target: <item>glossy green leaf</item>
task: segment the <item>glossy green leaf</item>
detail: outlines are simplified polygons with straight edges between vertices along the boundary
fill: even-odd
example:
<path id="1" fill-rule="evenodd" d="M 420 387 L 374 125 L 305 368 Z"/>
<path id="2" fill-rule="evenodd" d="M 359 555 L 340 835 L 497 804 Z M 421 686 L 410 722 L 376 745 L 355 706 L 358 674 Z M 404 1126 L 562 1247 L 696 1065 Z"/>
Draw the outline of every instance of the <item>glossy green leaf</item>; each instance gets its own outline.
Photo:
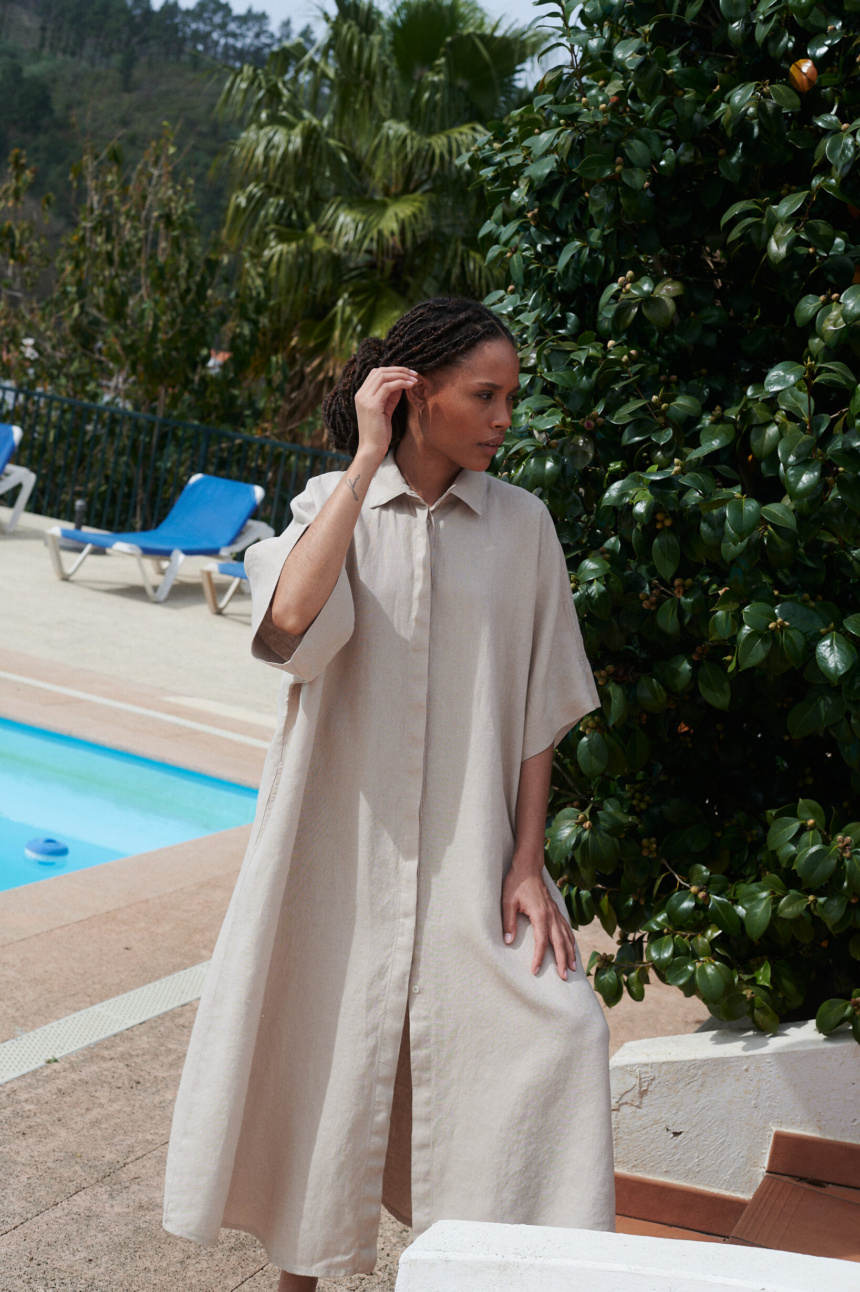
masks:
<path id="1" fill-rule="evenodd" d="M 850 1019 L 853 1012 L 849 1001 L 836 998 L 827 1000 L 821 1005 L 816 1015 L 816 1026 L 818 1031 L 828 1034 Z"/>
<path id="2" fill-rule="evenodd" d="M 788 360 L 779 363 L 772 368 L 765 377 L 764 382 L 765 390 L 769 393 L 776 393 L 794 385 L 804 376 L 804 369 L 802 365 Z"/>
<path id="3" fill-rule="evenodd" d="M 669 965 L 666 971 L 666 979 L 669 984 L 676 987 L 682 987 L 692 978 L 695 970 L 695 962 L 692 958 L 676 957 Z"/>
<path id="4" fill-rule="evenodd" d="M 695 970 L 695 984 L 704 1001 L 709 1004 L 714 1004 L 720 1000 L 731 984 L 731 976 L 728 970 L 722 965 L 712 961 L 702 961 L 697 964 Z"/>
<path id="5" fill-rule="evenodd" d="M 797 835 L 801 828 L 801 822 L 795 817 L 782 817 L 776 819 L 770 827 L 767 837 L 767 845 L 771 850 L 776 851 Z"/>
<path id="6" fill-rule="evenodd" d="M 761 510 L 761 514 L 770 524 L 794 531 L 798 528 L 794 510 L 788 505 L 781 503 L 764 504 Z"/>
<path id="7" fill-rule="evenodd" d="M 773 83 L 770 87 L 770 92 L 773 99 L 782 109 L 789 111 L 797 111 L 800 107 L 800 98 L 790 87 L 782 83 Z"/>
<path id="8" fill-rule="evenodd" d="M 773 639 L 769 632 L 757 632 L 753 629 L 745 628 L 738 634 L 738 651 L 737 656 L 738 668 L 741 670 L 754 667 L 766 659 L 770 651 Z"/>
<path id="9" fill-rule="evenodd" d="M 648 945 L 647 952 L 648 959 L 659 968 L 665 968 L 673 959 L 675 955 L 674 940 L 671 935 L 666 935 L 653 941 Z"/>
<path id="10" fill-rule="evenodd" d="M 795 322 L 800 326 L 805 326 L 814 319 L 818 312 L 822 308 L 822 303 L 818 295 L 806 295 L 800 300 L 795 308 L 794 314 Z"/>
<path id="11" fill-rule="evenodd" d="M 605 771 L 609 761 L 609 748 L 605 738 L 600 732 L 591 731 L 580 740 L 577 746 L 577 760 L 583 773 L 590 778 L 596 777 Z"/>
<path id="12" fill-rule="evenodd" d="M 723 670 L 718 665 L 711 661 L 706 661 L 699 667 L 698 678 L 698 687 L 704 699 L 711 705 L 719 709 L 728 709 L 731 696 L 731 688 L 727 677 Z"/>
<path id="13" fill-rule="evenodd" d="M 653 677 L 643 676 L 638 679 L 636 690 L 636 697 L 640 705 L 646 712 L 655 713 L 660 713 L 664 711 L 668 702 L 668 696 L 663 686 Z"/>
<path id="14" fill-rule="evenodd" d="M 842 293 L 841 300 L 843 318 L 847 324 L 853 324 L 860 321 L 860 284 L 850 286 Z"/>
<path id="15" fill-rule="evenodd" d="M 797 816 L 807 827 L 811 821 L 811 827 L 823 833 L 826 828 L 826 816 L 821 804 L 815 800 L 804 798 L 800 798 L 797 805 Z"/>
<path id="16" fill-rule="evenodd" d="M 747 935 L 754 941 L 758 941 L 763 935 L 770 924 L 772 912 L 772 900 L 770 895 L 763 895 L 746 906 L 744 917 L 744 925 Z"/>
<path id="17" fill-rule="evenodd" d="M 740 538 L 745 538 L 750 536 L 758 526 L 761 515 L 761 505 L 753 499 L 746 497 L 742 498 L 733 498 L 727 505 L 727 522 L 736 535 Z"/>
<path id="18" fill-rule="evenodd" d="M 829 633 L 820 640 L 815 652 L 818 665 L 824 675 L 832 682 L 837 682 L 850 670 L 857 661 L 858 656 L 857 651 L 848 639 L 840 633 L 835 631 Z"/>
<path id="19" fill-rule="evenodd" d="M 595 989 L 601 996 L 608 1006 L 614 1006 L 623 996 L 623 981 L 622 976 L 614 966 L 605 966 L 596 970 L 594 980 Z"/>
<path id="20" fill-rule="evenodd" d="M 771 1034 L 776 1033 L 779 1025 L 779 1017 L 771 1007 L 762 1002 L 758 1002 L 753 1012 L 753 1019 L 755 1023 L 761 1030 Z"/>
<path id="21" fill-rule="evenodd" d="M 737 936 L 741 929 L 741 918 L 734 904 L 725 897 L 711 894 L 708 909 L 712 919 L 728 936 Z"/>
<path id="22" fill-rule="evenodd" d="M 678 567 L 680 560 L 680 546 L 674 534 L 669 529 L 662 529 L 655 538 L 652 547 L 652 557 L 655 567 L 662 578 L 667 581 L 671 579 Z"/>
<path id="23" fill-rule="evenodd" d="M 666 908 L 667 914 L 677 927 L 684 927 L 689 918 L 697 907 L 695 896 L 686 889 L 682 889 L 672 894 L 667 901 Z"/>
<path id="24" fill-rule="evenodd" d="M 790 890 L 788 894 L 779 901 L 776 913 L 779 918 L 787 920 L 792 920 L 804 912 L 807 906 L 807 896 L 796 890 Z"/>
<path id="25" fill-rule="evenodd" d="M 837 860 L 835 852 L 823 845 L 819 845 L 810 849 L 799 857 L 796 865 L 797 871 L 805 887 L 812 889 L 818 888 L 831 877 L 836 867 Z"/>

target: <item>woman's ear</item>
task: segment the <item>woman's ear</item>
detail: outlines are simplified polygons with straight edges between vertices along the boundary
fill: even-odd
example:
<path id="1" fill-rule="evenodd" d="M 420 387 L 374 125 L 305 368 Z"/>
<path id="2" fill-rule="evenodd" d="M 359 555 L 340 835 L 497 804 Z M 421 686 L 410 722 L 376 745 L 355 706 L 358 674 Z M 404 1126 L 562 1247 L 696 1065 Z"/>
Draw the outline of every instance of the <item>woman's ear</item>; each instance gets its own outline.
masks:
<path id="1" fill-rule="evenodd" d="M 426 404 L 426 394 L 424 378 L 419 375 L 413 387 L 406 388 L 403 392 L 409 405 L 418 412 L 422 411 Z"/>

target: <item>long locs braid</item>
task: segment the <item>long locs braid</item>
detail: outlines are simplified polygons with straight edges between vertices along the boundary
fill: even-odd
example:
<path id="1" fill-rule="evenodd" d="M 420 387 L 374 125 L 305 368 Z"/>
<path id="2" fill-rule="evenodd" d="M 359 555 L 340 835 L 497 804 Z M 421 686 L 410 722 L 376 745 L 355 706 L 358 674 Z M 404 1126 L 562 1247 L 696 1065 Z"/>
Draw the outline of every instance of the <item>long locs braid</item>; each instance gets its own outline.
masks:
<path id="1" fill-rule="evenodd" d="M 488 340 L 503 338 L 515 344 L 513 337 L 501 321 L 482 303 L 462 298 L 436 297 L 414 306 L 395 323 L 384 338 L 365 338 L 343 369 L 337 385 L 324 399 L 322 411 L 330 448 L 353 455 L 358 448 L 358 426 L 355 395 L 373 368 L 383 366 L 404 366 L 423 374 L 455 362 L 477 346 Z M 407 403 L 402 397 L 392 417 L 392 447 L 396 447 L 406 430 Z"/>

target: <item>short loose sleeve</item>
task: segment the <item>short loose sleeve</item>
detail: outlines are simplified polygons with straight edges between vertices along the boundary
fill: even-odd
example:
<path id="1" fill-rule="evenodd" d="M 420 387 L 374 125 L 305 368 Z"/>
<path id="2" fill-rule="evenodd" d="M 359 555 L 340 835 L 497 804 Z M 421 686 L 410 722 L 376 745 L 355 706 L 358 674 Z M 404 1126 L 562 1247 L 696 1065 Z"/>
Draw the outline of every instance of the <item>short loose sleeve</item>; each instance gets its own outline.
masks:
<path id="1" fill-rule="evenodd" d="M 527 693 L 522 761 L 527 759 L 558 743 L 581 718 L 600 704 L 577 618 L 566 563 L 550 515 L 546 511 L 541 529 L 531 657 Z"/>
<path id="2" fill-rule="evenodd" d="M 276 629 L 271 620 L 271 601 L 287 557 L 329 497 L 343 473 L 332 473 L 312 480 L 306 490 L 291 501 L 293 520 L 281 535 L 258 543 L 248 549 L 244 560 L 252 595 L 252 656 L 288 673 L 301 682 L 310 682 L 322 672 L 330 661 L 352 636 L 354 625 L 354 603 L 346 569 L 341 569 L 336 585 L 314 621 L 301 637 L 292 637 Z M 265 637 L 261 634 L 261 627 L 266 628 Z"/>

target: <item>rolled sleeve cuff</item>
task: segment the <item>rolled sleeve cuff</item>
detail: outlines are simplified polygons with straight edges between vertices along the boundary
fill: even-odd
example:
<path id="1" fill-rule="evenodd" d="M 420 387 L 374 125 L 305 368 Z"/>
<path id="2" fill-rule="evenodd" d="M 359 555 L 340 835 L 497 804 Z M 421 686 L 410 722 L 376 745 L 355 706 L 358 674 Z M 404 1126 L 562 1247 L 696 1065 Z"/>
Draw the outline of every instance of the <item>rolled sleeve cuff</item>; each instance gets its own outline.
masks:
<path id="1" fill-rule="evenodd" d="M 300 638 L 290 638 L 284 633 L 284 644 L 287 649 L 292 645 L 292 651 L 281 660 L 271 659 L 267 661 L 281 668 L 301 682 L 310 682 L 322 672 L 330 661 L 351 638 L 354 626 L 354 610 L 352 596 L 346 571 L 342 569 L 335 587 L 315 620 Z"/>
<path id="2" fill-rule="evenodd" d="M 252 595 L 252 656 L 291 675 L 301 682 L 310 682 L 322 672 L 333 657 L 350 640 L 354 627 L 354 604 L 346 569 L 342 569 L 335 586 L 319 614 L 302 636 L 292 637 L 276 629 L 271 619 L 271 602 L 286 559 L 308 525 L 293 522 L 281 536 L 257 544 L 249 550 L 245 559 Z"/>

